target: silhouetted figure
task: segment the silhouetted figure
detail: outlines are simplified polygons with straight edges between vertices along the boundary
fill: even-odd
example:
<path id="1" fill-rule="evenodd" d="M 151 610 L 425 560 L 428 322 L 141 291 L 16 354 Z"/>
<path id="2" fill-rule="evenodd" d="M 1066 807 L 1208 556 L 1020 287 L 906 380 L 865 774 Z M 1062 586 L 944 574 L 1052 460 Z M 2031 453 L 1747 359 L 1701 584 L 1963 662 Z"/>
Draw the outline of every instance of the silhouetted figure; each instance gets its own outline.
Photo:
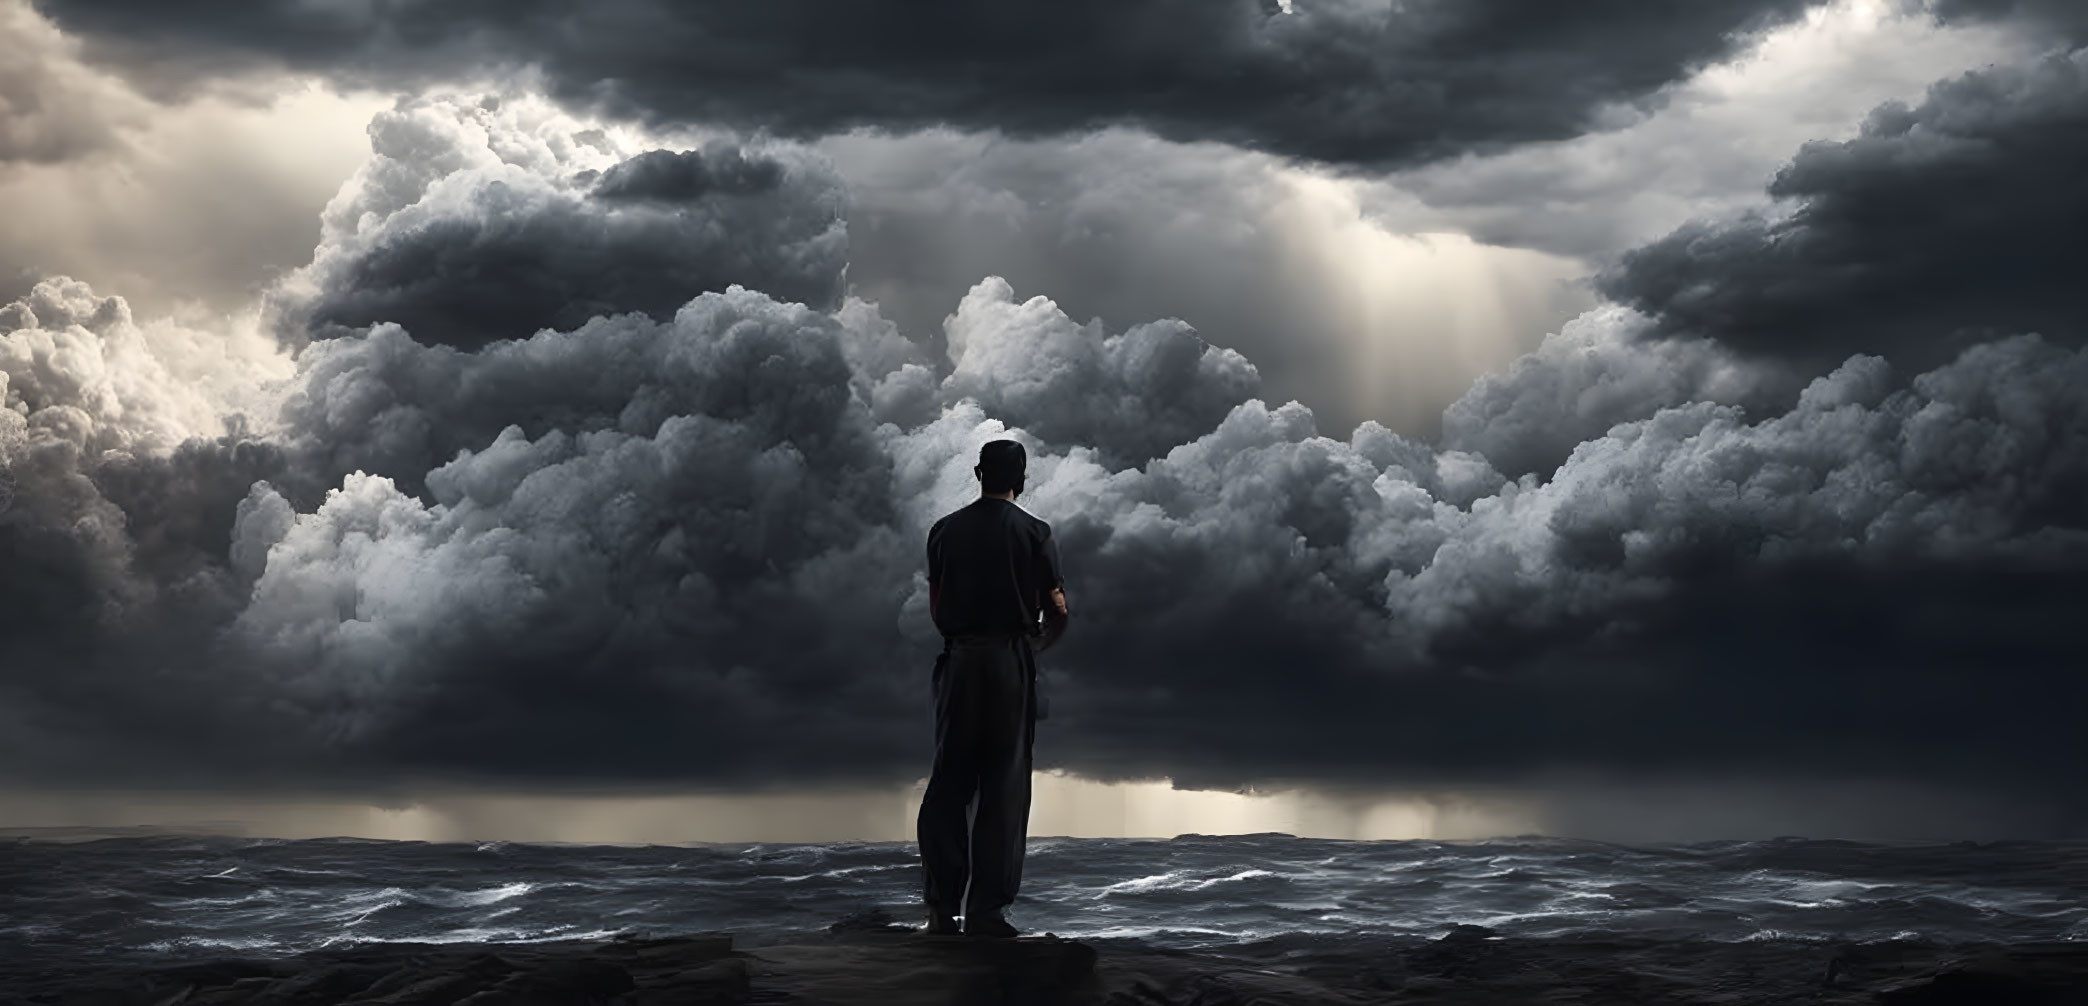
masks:
<path id="1" fill-rule="evenodd" d="M 1036 704 L 1036 655 L 1060 638 L 1068 619 L 1060 561 L 1050 525 L 1013 503 L 1023 486 L 1027 457 L 1019 442 L 1000 439 L 983 445 L 975 471 L 983 492 L 978 500 L 937 520 L 926 539 L 931 615 L 946 643 L 933 668 L 937 752 L 917 823 L 931 933 L 956 933 L 956 915 L 963 914 L 965 934 L 1012 936 L 1017 933 L 1001 914 L 1017 894 L 1025 849 Z M 978 806 L 968 832 L 966 811 L 975 798 Z"/>

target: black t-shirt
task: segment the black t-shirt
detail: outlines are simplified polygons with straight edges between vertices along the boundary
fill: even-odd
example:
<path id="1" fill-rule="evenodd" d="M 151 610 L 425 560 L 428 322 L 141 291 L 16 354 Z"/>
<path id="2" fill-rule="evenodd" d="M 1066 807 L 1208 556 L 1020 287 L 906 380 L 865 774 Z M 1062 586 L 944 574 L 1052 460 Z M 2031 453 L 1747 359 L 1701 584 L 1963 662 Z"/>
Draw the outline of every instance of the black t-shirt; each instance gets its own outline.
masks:
<path id="1" fill-rule="evenodd" d="M 984 497 L 939 519 L 930 529 L 927 540 L 928 573 L 933 593 L 933 621 L 944 636 L 987 634 L 1041 634 L 1040 617 L 1050 591 L 1063 586 L 1058 550 L 1049 524 L 1007 500 Z"/>

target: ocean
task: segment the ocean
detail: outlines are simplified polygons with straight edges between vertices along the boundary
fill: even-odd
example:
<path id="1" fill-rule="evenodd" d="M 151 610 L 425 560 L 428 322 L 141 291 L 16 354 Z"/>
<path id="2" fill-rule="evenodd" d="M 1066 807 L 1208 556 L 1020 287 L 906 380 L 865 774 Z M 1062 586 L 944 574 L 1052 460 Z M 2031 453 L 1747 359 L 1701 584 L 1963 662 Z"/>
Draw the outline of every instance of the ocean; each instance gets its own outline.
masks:
<path id="1" fill-rule="evenodd" d="M 1293 935 L 1438 937 L 1458 926 L 1482 926 L 1508 937 L 1618 936 L 1724 941 L 2008 943 L 2088 938 L 2088 843 L 2025 841 L 1931 845 L 1888 845 L 1794 839 L 1644 847 L 1539 837 L 1463 842 L 1320 840 L 1268 834 L 1143 840 L 1040 838 L 1030 841 L 1023 896 L 1008 916 L 1028 933 L 1210 951 Z M 292 840 L 159 836 L 72 841 L 0 838 L 0 958 L 62 968 L 103 963 L 285 955 L 322 948 L 385 943 L 529 942 L 730 931 L 741 946 L 772 945 L 843 922 L 918 922 L 918 859 L 911 843 L 754 844 L 642 847 L 491 842 L 451 844 L 351 839 Z"/>

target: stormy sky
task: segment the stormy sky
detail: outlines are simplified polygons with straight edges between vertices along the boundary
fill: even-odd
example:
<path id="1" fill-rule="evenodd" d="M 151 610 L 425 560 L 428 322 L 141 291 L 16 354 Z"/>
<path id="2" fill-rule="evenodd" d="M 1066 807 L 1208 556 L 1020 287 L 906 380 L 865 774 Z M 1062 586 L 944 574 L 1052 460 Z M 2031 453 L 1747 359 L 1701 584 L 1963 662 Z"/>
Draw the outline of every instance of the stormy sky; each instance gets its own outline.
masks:
<path id="1" fill-rule="evenodd" d="M 1437 832 L 2079 834 L 2088 824 L 2082 598 L 2088 561 L 2088 15 L 2036 0 L 1732 0 L 1686 4 L 1340 0 L 897 4 L 0 0 L 0 743 L 0 780 L 24 821 L 92 792 L 411 801 L 416 793 L 663 794 L 722 800 L 903 791 L 928 765 L 926 527 L 977 493 L 969 469 L 984 440 L 1014 436 L 1032 452 L 1024 505 L 1056 528 L 1076 626 L 1047 660 L 1039 764 L 1077 788 L 1165 778 L 1190 791 L 1311 793 L 1288 820 L 1336 834 L 1373 813 Z M 1133 829 L 1180 832 L 1225 816 L 1149 792 Z M 1363 794 L 1432 794 L 1412 820 Z"/>

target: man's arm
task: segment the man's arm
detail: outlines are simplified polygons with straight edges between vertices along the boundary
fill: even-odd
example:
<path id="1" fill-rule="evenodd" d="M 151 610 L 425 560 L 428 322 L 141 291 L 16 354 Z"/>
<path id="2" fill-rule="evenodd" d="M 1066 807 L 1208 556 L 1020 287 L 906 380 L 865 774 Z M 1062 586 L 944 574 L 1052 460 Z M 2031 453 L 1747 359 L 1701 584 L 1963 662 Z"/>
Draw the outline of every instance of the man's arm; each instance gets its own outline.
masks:
<path id="1" fill-rule="evenodd" d="M 1042 634 L 1036 645 L 1036 652 L 1043 652 L 1055 644 L 1065 631 L 1069 622 L 1069 610 L 1064 589 L 1059 554 L 1055 539 L 1047 531 L 1040 544 L 1039 553 L 1041 580 L 1040 607 L 1042 611 Z"/>
<path id="2" fill-rule="evenodd" d="M 930 609 L 931 621 L 935 622 L 940 588 L 940 567 L 937 561 L 938 555 L 937 540 L 941 525 L 939 521 L 931 529 L 927 544 L 927 570 L 930 594 Z"/>

